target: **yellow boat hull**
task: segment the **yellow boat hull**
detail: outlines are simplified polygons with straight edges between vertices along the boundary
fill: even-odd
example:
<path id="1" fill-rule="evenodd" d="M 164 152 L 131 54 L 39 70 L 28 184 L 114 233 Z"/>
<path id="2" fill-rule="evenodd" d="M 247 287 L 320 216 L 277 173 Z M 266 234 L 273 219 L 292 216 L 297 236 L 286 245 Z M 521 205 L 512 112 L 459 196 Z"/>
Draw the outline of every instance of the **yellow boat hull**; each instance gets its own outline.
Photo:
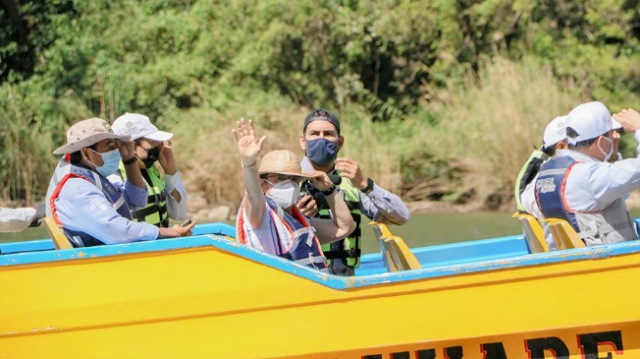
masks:
<path id="1" fill-rule="evenodd" d="M 0 281 L 4 289 L 0 299 L 0 358 L 417 358 L 640 358 L 640 306 L 637 301 L 640 290 L 640 245 L 626 243 L 612 249 L 585 249 L 473 264 L 349 278 L 321 274 L 280 259 L 257 252 L 220 238 L 202 236 L 185 239 L 63 251 L 12 255 L 13 261 L 0 262 Z"/>

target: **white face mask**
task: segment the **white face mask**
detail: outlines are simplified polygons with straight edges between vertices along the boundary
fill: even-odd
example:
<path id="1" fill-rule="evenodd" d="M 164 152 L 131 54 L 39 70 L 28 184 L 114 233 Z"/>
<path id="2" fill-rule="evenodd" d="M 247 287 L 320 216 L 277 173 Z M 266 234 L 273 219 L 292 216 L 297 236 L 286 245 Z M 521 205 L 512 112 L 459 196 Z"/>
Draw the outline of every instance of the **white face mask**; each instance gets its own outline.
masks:
<path id="1" fill-rule="evenodd" d="M 609 139 L 608 137 L 602 136 L 603 139 L 607 140 L 610 144 L 610 146 L 608 152 L 606 152 L 600 147 L 600 143 L 598 143 L 598 147 L 599 151 L 606 157 L 602 160 L 605 162 L 609 161 L 613 153 L 614 147 L 614 145 L 613 140 Z"/>
<path id="2" fill-rule="evenodd" d="M 93 163 L 87 159 L 86 160 L 93 165 L 96 171 L 103 176 L 106 177 L 116 172 L 118 169 L 121 158 L 118 148 L 107 152 L 101 153 L 90 149 L 95 153 L 99 154 L 102 158 L 103 162 L 103 166 L 98 166 Z"/>
<path id="3" fill-rule="evenodd" d="M 288 208 L 295 204 L 298 198 L 300 192 L 300 188 L 298 184 L 291 180 L 286 180 L 277 183 L 270 189 L 266 195 L 273 200 L 276 204 L 284 209 Z"/>

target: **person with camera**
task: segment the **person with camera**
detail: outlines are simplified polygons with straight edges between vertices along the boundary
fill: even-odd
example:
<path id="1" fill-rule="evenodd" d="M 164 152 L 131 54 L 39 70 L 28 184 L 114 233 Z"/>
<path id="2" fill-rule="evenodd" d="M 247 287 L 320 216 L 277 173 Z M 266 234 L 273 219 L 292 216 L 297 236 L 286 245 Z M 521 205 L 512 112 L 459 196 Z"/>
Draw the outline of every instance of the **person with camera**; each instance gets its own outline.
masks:
<path id="1" fill-rule="evenodd" d="M 256 137 L 253 122 L 240 119 L 233 131 L 241 158 L 242 175 L 246 191 L 238 213 L 236 228 L 238 242 L 259 250 L 291 260 L 299 264 L 323 271 L 328 271 L 326 260 L 319 245 L 342 239 L 354 230 L 355 226 L 343 197 L 337 194 L 336 187 L 325 172 L 317 171 L 308 174 L 301 171 L 298 157 L 289 150 L 277 150 L 266 153 L 257 169 L 257 158 L 262 149 L 266 136 L 260 138 Z M 324 194 L 332 218 L 307 218 L 295 206 L 300 194 L 300 182 L 306 179 Z"/>
<path id="2" fill-rule="evenodd" d="M 400 225 L 406 223 L 409 219 L 410 214 L 406 206 L 399 197 L 376 184 L 372 179 L 365 176 L 357 162 L 348 158 L 337 158 L 338 153 L 345 143 L 344 137 L 340 135 L 340 121 L 333 113 L 325 109 L 318 109 L 311 112 L 304 120 L 303 133 L 300 137 L 299 144 L 305 155 L 301 163 L 303 171 L 311 171 L 315 170 L 327 173 L 338 187 L 348 206 L 356 225 L 355 229 L 345 239 L 323 246 L 323 252 L 330 261 L 331 271 L 335 274 L 346 276 L 352 276 L 360 263 L 361 249 L 361 236 L 360 221 L 362 213 L 370 219 L 380 223 Z M 315 215 L 321 218 L 326 218 L 330 217 L 325 200 L 326 196 L 314 189 L 312 184 L 304 187 L 312 195 L 301 199 L 298 203 L 298 208 L 307 215 Z"/>

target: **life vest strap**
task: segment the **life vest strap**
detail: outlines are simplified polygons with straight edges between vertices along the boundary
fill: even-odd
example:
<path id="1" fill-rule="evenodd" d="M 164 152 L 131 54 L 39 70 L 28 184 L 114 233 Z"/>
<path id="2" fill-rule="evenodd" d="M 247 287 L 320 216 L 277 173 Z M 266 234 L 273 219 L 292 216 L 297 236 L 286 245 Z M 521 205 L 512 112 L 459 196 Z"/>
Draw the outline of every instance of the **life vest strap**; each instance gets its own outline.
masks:
<path id="1" fill-rule="evenodd" d="M 332 250 L 328 251 L 324 251 L 324 254 L 327 259 L 337 259 L 356 258 L 360 256 L 361 252 L 360 248 L 351 248 L 347 250 L 337 250 L 339 251 Z"/>
<path id="2" fill-rule="evenodd" d="M 607 224 L 601 226 L 597 226 L 595 222 L 589 223 L 589 229 L 581 231 L 577 234 L 581 239 L 590 238 L 597 238 L 603 235 L 616 231 L 616 227 L 618 227 L 627 223 L 626 221 L 622 221 L 622 222 L 611 225 Z"/>
<path id="3" fill-rule="evenodd" d="M 306 266 L 314 264 L 321 264 L 326 262 L 326 258 L 321 256 L 311 256 L 304 258 L 302 258 L 294 261 L 297 263 Z"/>

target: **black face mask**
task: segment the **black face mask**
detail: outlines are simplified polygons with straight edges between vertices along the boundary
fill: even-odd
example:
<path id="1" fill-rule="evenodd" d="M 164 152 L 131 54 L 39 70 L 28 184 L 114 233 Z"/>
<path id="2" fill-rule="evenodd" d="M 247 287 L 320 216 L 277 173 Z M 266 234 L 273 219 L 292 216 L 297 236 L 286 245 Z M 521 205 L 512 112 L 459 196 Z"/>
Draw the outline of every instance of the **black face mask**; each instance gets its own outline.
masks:
<path id="1" fill-rule="evenodd" d="M 159 156 L 160 152 L 160 148 L 158 147 L 154 147 L 150 149 L 145 149 L 147 153 L 147 154 L 146 158 L 141 158 L 141 159 L 144 164 L 146 168 L 150 168 L 157 160 Z"/>

